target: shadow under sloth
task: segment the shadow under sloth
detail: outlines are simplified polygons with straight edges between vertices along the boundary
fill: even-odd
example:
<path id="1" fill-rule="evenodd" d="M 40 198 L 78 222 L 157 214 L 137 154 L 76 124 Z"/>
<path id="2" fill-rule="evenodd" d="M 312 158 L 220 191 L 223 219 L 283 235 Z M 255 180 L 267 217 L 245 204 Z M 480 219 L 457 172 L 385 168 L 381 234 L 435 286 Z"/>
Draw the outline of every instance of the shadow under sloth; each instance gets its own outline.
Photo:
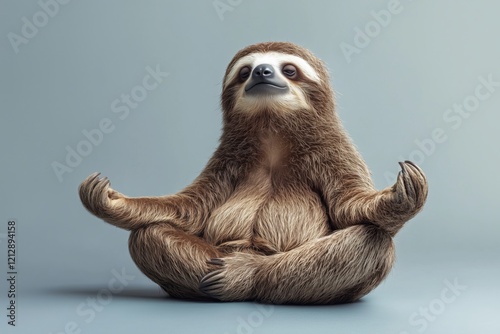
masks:
<path id="1" fill-rule="evenodd" d="M 357 300 L 372 290 L 386 277 L 394 262 L 394 247 L 392 238 L 423 206 L 427 196 L 427 184 L 423 172 L 411 161 L 400 162 L 401 170 L 394 185 L 379 192 L 375 189 L 367 167 L 343 128 L 335 111 L 334 98 L 327 72 L 322 62 L 306 49 L 290 43 L 269 42 L 248 46 L 237 53 L 229 64 L 224 77 L 222 96 L 223 130 L 218 147 L 205 168 L 193 183 L 177 194 L 157 197 L 127 197 L 112 189 L 108 179 L 92 173 L 80 186 L 79 193 L 84 206 L 93 214 L 111 224 L 131 231 L 129 247 L 132 258 L 143 273 L 159 285 L 172 297 L 196 299 L 214 298 L 223 301 L 257 300 L 262 302 L 312 304 L 351 302 Z"/>

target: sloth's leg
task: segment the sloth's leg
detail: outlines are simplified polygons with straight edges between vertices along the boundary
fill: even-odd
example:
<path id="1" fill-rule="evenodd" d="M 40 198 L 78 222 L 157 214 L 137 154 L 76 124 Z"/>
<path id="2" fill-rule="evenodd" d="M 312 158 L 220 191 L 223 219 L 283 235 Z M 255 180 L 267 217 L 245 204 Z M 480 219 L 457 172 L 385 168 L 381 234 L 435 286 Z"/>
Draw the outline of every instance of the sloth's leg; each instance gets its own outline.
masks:
<path id="1" fill-rule="evenodd" d="M 213 259 L 210 263 L 220 265 L 218 269 L 206 275 L 201 282 L 200 289 L 214 298 L 226 301 L 250 299 L 279 304 L 284 303 L 311 303 L 316 304 L 349 302 L 357 300 L 375 288 L 385 277 L 391 269 L 394 259 L 394 252 L 392 239 L 388 233 L 376 226 L 367 224 L 354 226 L 339 230 L 328 236 L 307 243 L 290 251 L 270 256 L 265 256 L 237 253 L 221 259 Z"/>
<path id="2" fill-rule="evenodd" d="M 214 267 L 206 263 L 211 258 L 223 255 L 211 245 L 196 236 L 188 234 L 167 224 L 151 224 L 151 225 L 132 231 L 129 240 L 129 247 L 132 258 L 141 271 L 148 277 L 163 288 L 171 297 L 180 298 L 202 299 L 208 297 L 199 291 L 199 280 Z"/>

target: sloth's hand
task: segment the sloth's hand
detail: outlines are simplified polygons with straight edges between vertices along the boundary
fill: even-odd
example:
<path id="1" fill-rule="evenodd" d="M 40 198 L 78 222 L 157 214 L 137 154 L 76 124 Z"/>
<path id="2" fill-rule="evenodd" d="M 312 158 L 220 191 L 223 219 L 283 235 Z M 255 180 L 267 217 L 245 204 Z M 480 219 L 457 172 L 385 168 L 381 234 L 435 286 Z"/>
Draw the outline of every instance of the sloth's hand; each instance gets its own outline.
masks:
<path id="1" fill-rule="evenodd" d="M 390 206 L 393 212 L 402 216 L 401 218 L 410 218 L 416 214 L 423 206 L 427 197 L 428 189 L 426 178 L 421 169 L 411 161 L 399 162 L 402 169 L 398 175 L 396 182 L 388 194 L 389 198 Z"/>
<path id="2" fill-rule="evenodd" d="M 93 173 L 82 182 L 79 188 L 79 195 L 82 202 L 86 209 L 95 215 L 101 218 L 111 218 L 125 198 L 122 194 L 110 188 L 110 182 L 107 177 L 99 178 L 100 173 Z"/>

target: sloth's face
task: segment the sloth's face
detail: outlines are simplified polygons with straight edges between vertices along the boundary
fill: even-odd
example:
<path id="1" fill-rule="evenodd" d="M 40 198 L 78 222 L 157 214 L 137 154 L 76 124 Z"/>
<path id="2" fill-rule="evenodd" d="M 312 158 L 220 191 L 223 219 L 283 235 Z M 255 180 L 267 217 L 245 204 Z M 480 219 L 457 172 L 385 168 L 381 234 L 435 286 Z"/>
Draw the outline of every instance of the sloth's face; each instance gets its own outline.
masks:
<path id="1" fill-rule="evenodd" d="M 319 75 L 307 61 L 297 56 L 275 52 L 267 52 L 265 53 L 251 53 L 239 59 L 231 68 L 224 81 L 224 89 L 232 89 L 234 102 L 234 110 L 249 112 L 258 112 L 262 110 L 287 110 L 310 109 L 310 102 L 308 96 L 308 87 L 312 82 L 320 83 Z"/>

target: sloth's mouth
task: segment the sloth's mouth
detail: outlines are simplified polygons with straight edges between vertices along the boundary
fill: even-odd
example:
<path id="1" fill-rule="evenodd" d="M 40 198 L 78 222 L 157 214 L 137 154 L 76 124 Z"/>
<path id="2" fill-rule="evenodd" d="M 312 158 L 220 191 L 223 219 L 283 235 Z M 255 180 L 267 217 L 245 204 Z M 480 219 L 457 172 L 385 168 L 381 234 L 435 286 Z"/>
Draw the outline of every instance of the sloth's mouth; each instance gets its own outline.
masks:
<path id="1" fill-rule="evenodd" d="M 245 88 L 245 92 L 250 96 L 254 96 L 283 94 L 288 91 L 288 86 L 283 84 L 279 82 L 268 80 L 260 80 L 256 82 L 249 82 Z"/>
<path id="2" fill-rule="evenodd" d="M 287 86 L 281 86 L 273 83 L 267 82 L 257 82 L 249 87 L 245 88 L 246 93 L 247 92 L 258 86 L 263 86 L 263 85 L 271 87 L 276 89 L 285 90 L 287 89 Z"/>

